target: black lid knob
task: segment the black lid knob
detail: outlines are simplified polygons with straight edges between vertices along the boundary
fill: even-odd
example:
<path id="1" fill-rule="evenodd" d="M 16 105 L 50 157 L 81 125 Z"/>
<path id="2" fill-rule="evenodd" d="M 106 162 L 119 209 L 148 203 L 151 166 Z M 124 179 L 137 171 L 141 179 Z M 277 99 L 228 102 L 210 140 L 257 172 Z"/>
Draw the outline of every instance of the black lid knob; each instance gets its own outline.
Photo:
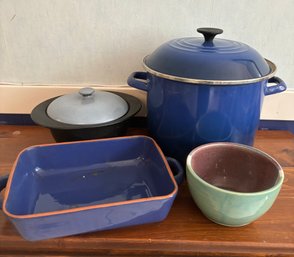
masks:
<path id="1" fill-rule="evenodd" d="M 206 43 L 212 44 L 212 42 L 215 36 L 219 34 L 222 34 L 223 32 L 223 30 L 222 29 L 214 28 L 198 28 L 197 31 L 202 34 L 203 34 L 204 38 L 205 38 L 205 42 L 203 43 L 205 43 L 208 44 Z"/>

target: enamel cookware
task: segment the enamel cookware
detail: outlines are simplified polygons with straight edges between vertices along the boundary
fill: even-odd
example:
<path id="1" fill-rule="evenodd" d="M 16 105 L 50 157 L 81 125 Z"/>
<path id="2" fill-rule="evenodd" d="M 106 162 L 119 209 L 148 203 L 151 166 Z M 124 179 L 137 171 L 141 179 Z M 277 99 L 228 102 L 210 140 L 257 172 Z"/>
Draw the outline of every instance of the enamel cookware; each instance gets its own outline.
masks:
<path id="1" fill-rule="evenodd" d="M 270 61 L 266 59 L 250 46 L 240 42 L 214 37 L 224 31 L 220 29 L 210 28 L 201 28 L 197 31 L 202 33 L 204 37 L 190 37 L 171 40 L 158 47 L 154 52 L 144 58 L 143 64 L 147 72 L 133 72 L 128 79 L 128 85 L 147 92 L 148 127 L 152 135 L 157 141 L 165 153 L 184 162 L 189 152 L 195 147 L 205 143 L 223 141 L 233 142 L 252 145 L 259 121 L 264 96 L 279 93 L 285 90 L 286 86 L 282 79 L 275 76 L 276 66 Z"/>
<path id="2" fill-rule="evenodd" d="M 141 224 L 161 221 L 167 216 L 177 193 L 178 189 L 176 181 L 180 183 L 183 176 L 182 166 L 173 158 L 165 158 L 161 150 L 153 139 L 143 136 L 115 138 L 50 144 L 34 146 L 24 149 L 17 158 L 10 173 L 8 181 L 5 177 L 0 180 L 0 191 L 4 188 L 7 181 L 3 205 L 3 211 L 19 232 L 24 238 L 31 241 L 77 234 L 100 230 L 105 230 Z"/>
<path id="3" fill-rule="evenodd" d="M 92 88 L 82 88 L 77 92 L 49 99 L 41 103 L 34 108 L 31 113 L 31 119 L 37 124 L 49 128 L 53 136 L 57 142 L 93 139 L 120 136 L 125 135 L 127 129 L 131 118 L 141 109 L 141 102 L 133 96 L 124 93 L 101 91 L 96 91 Z"/>

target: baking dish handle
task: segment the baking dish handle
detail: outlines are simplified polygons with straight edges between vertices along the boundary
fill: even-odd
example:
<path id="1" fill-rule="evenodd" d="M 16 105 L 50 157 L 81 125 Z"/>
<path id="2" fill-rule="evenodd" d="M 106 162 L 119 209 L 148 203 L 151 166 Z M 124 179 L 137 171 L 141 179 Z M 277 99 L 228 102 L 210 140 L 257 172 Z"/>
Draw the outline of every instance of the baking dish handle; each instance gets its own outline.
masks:
<path id="1" fill-rule="evenodd" d="M 180 185 L 183 181 L 184 175 L 184 171 L 182 165 L 175 159 L 170 157 L 166 157 L 166 158 L 171 169 L 175 179 L 178 185 Z"/>
<path id="2" fill-rule="evenodd" d="M 287 87 L 285 83 L 281 78 L 274 76 L 268 80 L 268 83 L 273 83 L 276 85 L 270 86 L 266 86 L 264 89 L 264 93 L 265 95 L 269 95 L 279 93 L 284 91 L 288 88 Z"/>
<path id="3" fill-rule="evenodd" d="M 1 176 L 0 179 L 0 192 L 5 188 L 8 180 L 8 176 L 10 175 L 4 175 L 6 176 Z M 2 201 L 3 201 L 0 195 L 0 211 L 2 208 Z"/>
<path id="4" fill-rule="evenodd" d="M 147 76 L 147 72 L 133 72 L 128 78 L 127 82 L 130 86 L 147 92 L 148 90 L 149 92 Z"/>

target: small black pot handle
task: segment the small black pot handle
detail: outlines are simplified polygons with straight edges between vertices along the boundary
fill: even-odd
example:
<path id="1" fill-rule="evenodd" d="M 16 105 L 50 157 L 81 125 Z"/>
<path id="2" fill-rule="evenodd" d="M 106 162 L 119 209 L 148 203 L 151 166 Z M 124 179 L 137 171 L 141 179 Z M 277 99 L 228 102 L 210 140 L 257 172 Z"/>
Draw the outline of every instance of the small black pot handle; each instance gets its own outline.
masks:
<path id="1" fill-rule="evenodd" d="M 5 188 L 8 180 L 9 175 L 3 175 L 5 176 L 1 176 L 0 179 L 0 192 Z M 2 203 L 3 201 L 0 196 L 0 211 L 2 208 Z"/>
<path id="2" fill-rule="evenodd" d="M 183 182 L 184 174 L 184 170 L 181 164 L 175 159 L 170 157 L 166 157 L 166 161 L 167 160 L 169 165 L 171 169 L 175 179 L 178 185 L 179 185 Z"/>

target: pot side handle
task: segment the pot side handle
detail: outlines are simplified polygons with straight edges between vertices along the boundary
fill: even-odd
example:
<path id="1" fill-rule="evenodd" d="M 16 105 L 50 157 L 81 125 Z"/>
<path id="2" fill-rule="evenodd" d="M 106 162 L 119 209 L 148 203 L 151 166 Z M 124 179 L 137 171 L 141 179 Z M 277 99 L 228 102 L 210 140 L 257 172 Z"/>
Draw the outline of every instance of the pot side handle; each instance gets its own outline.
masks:
<path id="1" fill-rule="evenodd" d="M 127 82 L 129 86 L 148 92 L 146 91 L 150 91 L 149 90 L 147 82 L 147 72 L 133 72 L 128 78 Z"/>
<path id="2" fill-rule="evenodd" d="M 288 88 L 287 87 L 284 81 L 278 77 L 274 76 L 268 80 L 268 83 L 273 83 L 277 85 L 270 86 L 266 86 L 264 89 L 264 93 L 266 96 L 269 95 L 279 93 L 284 91 Z"/>
<path id="3" fill-rule="evenodd" d="M 8 180 L 9 175 L 4 175 L 6 176 L 1 176 L 0 179 L 0 192 L 5 188 Z M 0 195 L 0 211 L 2 208 L 3 201 Z"/>
<path id="4" fill-rule="evenodd" d="M 166 157 L 166 161 L 167 160 L 169 165 L 171 169 L 175 179 L 178 185 L 180 185 L 183 181 L 184 175 L 184 171 L 182 165 L 175 159 L 170 157 Z"/>

